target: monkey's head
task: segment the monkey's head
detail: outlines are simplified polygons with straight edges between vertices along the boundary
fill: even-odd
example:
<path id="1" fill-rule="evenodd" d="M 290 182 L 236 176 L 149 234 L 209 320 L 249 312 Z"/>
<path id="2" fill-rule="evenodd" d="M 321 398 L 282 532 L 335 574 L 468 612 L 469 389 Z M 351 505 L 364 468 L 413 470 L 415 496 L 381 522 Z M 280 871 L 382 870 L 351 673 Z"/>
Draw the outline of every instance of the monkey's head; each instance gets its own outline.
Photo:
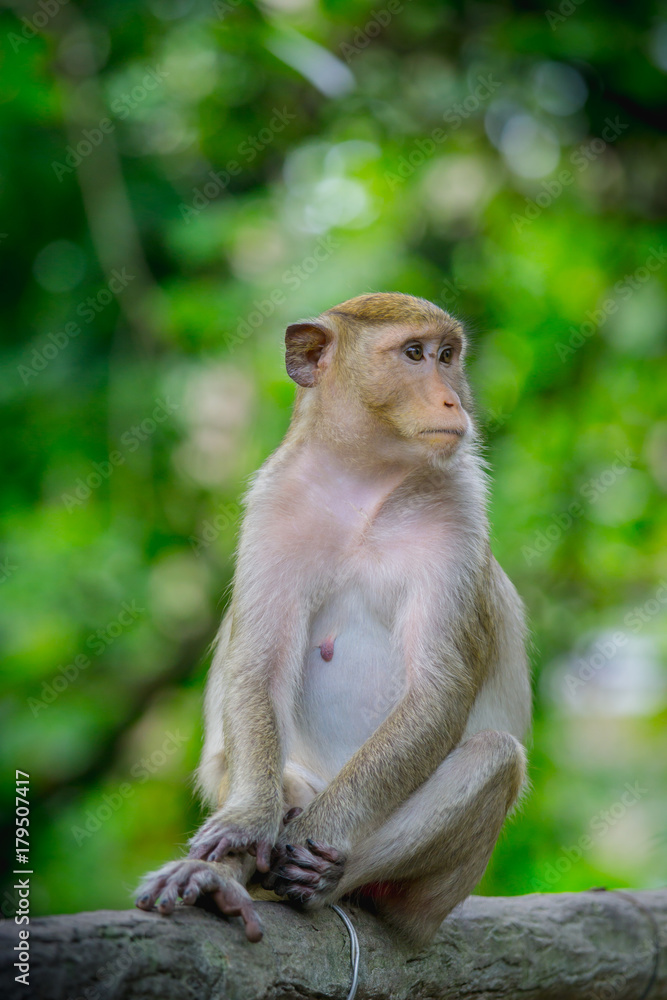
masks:
<path id="1" fill-rule="evenodd" d="M 289 376 L 301 387 L 297 403 L 298 416 L 310 414 L 322 424 L 333 423 L 339 439 L 353 433 L 357 440 L 370 433 L 379 444 L 393 442 L 396 456 L 436 460 L 452 457 L 473 434 L 472 397 L 463 366 L 466 339 L 459 323 L 443 310 L 424 299 L 397 293 L 378 293 L 358 296 L 330 309 L 315 319 L 292 324 L 286 330 L 286 365 Z"/>

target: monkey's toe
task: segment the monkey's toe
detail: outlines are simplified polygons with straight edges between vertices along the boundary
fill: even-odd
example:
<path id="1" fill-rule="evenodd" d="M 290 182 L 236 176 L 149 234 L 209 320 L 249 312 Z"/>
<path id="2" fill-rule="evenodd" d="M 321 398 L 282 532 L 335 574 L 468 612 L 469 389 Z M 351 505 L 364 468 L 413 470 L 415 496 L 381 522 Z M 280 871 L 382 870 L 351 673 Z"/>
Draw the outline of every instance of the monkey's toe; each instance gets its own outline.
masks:
<path id="1" fill-rule="evenodd" d="M 227 916 L 240 916 L 243 921 L 247 939 L 254 943 L 259 942 L 263 936 L 263 930 L 252 900 L 244 889 L 238 884 L 233 886 L 225 885 L 212 894 L 214 901 L 223 914 Z"/>
<path id="2" fill-rule="evenodd" d="M 139 908 L 148 911 L 153 909 L 157 900 L 168 883 L 174 863 L 172 862 L 155 872 L 148 873 L 141 885 L 139 889 L 135 904 Z"/>
<path id="3" fill-rule="evenodd" d="M 251 898 L 243 886 L 223 873 L 219 867 L 208 861 L 189 858 L 171 862 L 158 871 L 149 875 L 140 889 L 136 904 L 141 909 L 152 910 L 157 902 L 157 911 L 165 916 L 173 913 L 180 898 L 185 905 L 194 905 L 203 896 L 210 895 L 220 911 L 227 916 L 240 916 L 243 921 L 246 935 L 249 941 L 256 942 L 262 939 L 262 928 Z"/>

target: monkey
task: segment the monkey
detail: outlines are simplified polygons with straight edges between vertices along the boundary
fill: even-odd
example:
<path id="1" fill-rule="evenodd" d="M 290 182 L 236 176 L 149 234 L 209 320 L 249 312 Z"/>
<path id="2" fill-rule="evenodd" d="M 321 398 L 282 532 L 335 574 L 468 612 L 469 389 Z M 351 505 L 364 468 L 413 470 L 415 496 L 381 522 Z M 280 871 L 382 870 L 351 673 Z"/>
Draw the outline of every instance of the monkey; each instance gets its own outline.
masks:
<path id="1" fill-rule="evenodd" d="M 350 897 L 417 946 L 429 942 L 448 913 L 470 894 L 483 875 L 501 829 L 526 782 L 525 737 L 530 724 L 531 698 L 523 604 L 490 550 L 486 474 L 464 362 L 468 341 L 461 323 L 428 300 L 400 293 L 364 293 L 286 329 L 284 363 L 297 388 L 292 420 L 283 442 L 257 473 L 247 495 L 230 605 L 221 625 L 206 688 L 204 748 L 197 776 L 201 794 L 214 811 L 189 842 L 189 855 L 147 875 L 136 905 L 166 914 L 209 896 L 223 914 L 241 916 L 250 942 L 262 939 L 255 898 L 285 898 L 310 910 Z"/>

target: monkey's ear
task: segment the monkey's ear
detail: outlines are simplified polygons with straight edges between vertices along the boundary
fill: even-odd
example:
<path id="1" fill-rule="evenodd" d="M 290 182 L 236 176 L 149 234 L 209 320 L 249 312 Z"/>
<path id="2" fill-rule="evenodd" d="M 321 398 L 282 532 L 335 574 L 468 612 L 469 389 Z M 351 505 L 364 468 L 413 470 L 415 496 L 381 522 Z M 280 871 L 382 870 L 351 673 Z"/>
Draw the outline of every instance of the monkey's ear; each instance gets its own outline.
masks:
<path id="1" fill-rule="evenodd" d="M 317 385 L 320 373 L 319 363 L 325 349 L 332 339 L 332 333 L 325 325 L 316 321 L 306 321 L 289 325 L 285 334 L 286 353 L 286 368 L 289 375 L 297 384 L 303 387 L 313 387 Z"/>

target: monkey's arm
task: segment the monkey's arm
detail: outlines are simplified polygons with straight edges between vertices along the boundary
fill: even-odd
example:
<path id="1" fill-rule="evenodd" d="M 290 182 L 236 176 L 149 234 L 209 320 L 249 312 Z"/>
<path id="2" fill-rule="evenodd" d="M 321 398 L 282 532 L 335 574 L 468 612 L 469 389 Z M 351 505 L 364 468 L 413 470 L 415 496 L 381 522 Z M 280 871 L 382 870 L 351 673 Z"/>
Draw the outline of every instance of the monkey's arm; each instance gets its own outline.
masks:
<path id="1" fill-rule="evenodd" d="M 365 840 L 380 829 L 394 810 L 407 800 L 436 770 L 461 739 L 477 688 L 475 676 L 460 661 L 452 650 L 451 659 L 439 676 L 414 677 L 407 693 L 394 711 L 348 761 L 325 789 L 289 824 L 279 838 L 271 859 L 271 871 L 263 881 L 264 886 L 297 899 L 308 899 L 321 905 L 336 898 L 337 887 L 345 871 L 346 858 Z"/>
<path id="2" fill-rule="evenodd" d="M 353 844 L 383 823 L 436 769 L 462 739 L 473 704 L 486 678 L 499 640 L 500 614 L 498 587 L 493 563 L 483 562 L 474 574 L 426 579 L 405 599 L 396 636 L 402 647 L 406 673 L 407 692 L 389 716 L 346 763 L 330 783 L 290 825 L 280 842 L 304 832 L 314 841 L 324 841 L 345 853 Z"/>
<path id="3" fill-rule="evenodd" d="M 262 543 L 261 519 L 257 528 L 252 518 L 240 550 L 229 623 L 212 667 L 213 683 L 207 694 L 206 714 L 208 757 L 205 768 L 208 797 L 218 801 L 219 807 L 191 840 L 190 857 L 217 860 L 232 850 L 248 850 L 256 855 L 258 870 L 268 871 L 271 851 L 279 833 L 283 805 L 282 780 L 284 757 L 276 696 L 289 699 L 294 675 L 294 651 L 303 646 L 307 609 L 283 583 L 284 568 L 279 548 Z M 256 558 L 259 549 L 264 559 Z"/>
<path id="4" fill-rule="evenodd" d="M 258 868 L 262 871 L 268 870 L 270 853 L 279 831 L 282 803 L 282 748 L 271 690 L 271 665 L 269 653 L 244 639 L 245 628 L 232 625 L 231 640 L 222 661 L 213 665 L 222 675 L 208 719 L 208 725 L 221 725 L 224 730 L 224 760 L 226 769 L 219 771 L 217 794 L 219 807 L 190 841 L 190 857 L 212 861 L 222 858 L 230 850 L 245 849 L 256 855 Z"/>
<path id="5" fill-rule="evenodd" d="M 476 586 L 466 588 L 463 596 L 453 598 L 442 594 L 443 587 L 423 588 L 404 606 L 400 633 L 406 670 L 407 692 L 391 714 L 353 755 L 325 789 L 290 824 L 278 840 L 267 884 L 270 888 L 294 868 L 290 860 L 307 869 L 304 884 L 313 885 L 319 877 L 318 902 L 326 902 L 335 897 L 336 887 L 342 876 L 346 857 L 380 828 L 394 812 L 424 784 L 461 741 L 477 694 L 487 678 L 493 652 L 498 648 L 499 628 L 498 599 L 492 573 L 487 570 L 479 574 Z M 424 592 L 433 596 L 425 601 Z M 309 882 L 308 869 L 314 877 Z"/>
<path id="6" fill-rule="evenodd" d="M 378 826 L 429 777 L 460 740 L 478 687 L 475 677 L 453 650 L 448 664 L 437 677 L 413 676 L 408 691 L 392 713 L 350 759 L 330 783 L 288 827 L 281 839 L 296 842 L 309 838 L 331 845 L 344 853 L 355 840 Z"/>

